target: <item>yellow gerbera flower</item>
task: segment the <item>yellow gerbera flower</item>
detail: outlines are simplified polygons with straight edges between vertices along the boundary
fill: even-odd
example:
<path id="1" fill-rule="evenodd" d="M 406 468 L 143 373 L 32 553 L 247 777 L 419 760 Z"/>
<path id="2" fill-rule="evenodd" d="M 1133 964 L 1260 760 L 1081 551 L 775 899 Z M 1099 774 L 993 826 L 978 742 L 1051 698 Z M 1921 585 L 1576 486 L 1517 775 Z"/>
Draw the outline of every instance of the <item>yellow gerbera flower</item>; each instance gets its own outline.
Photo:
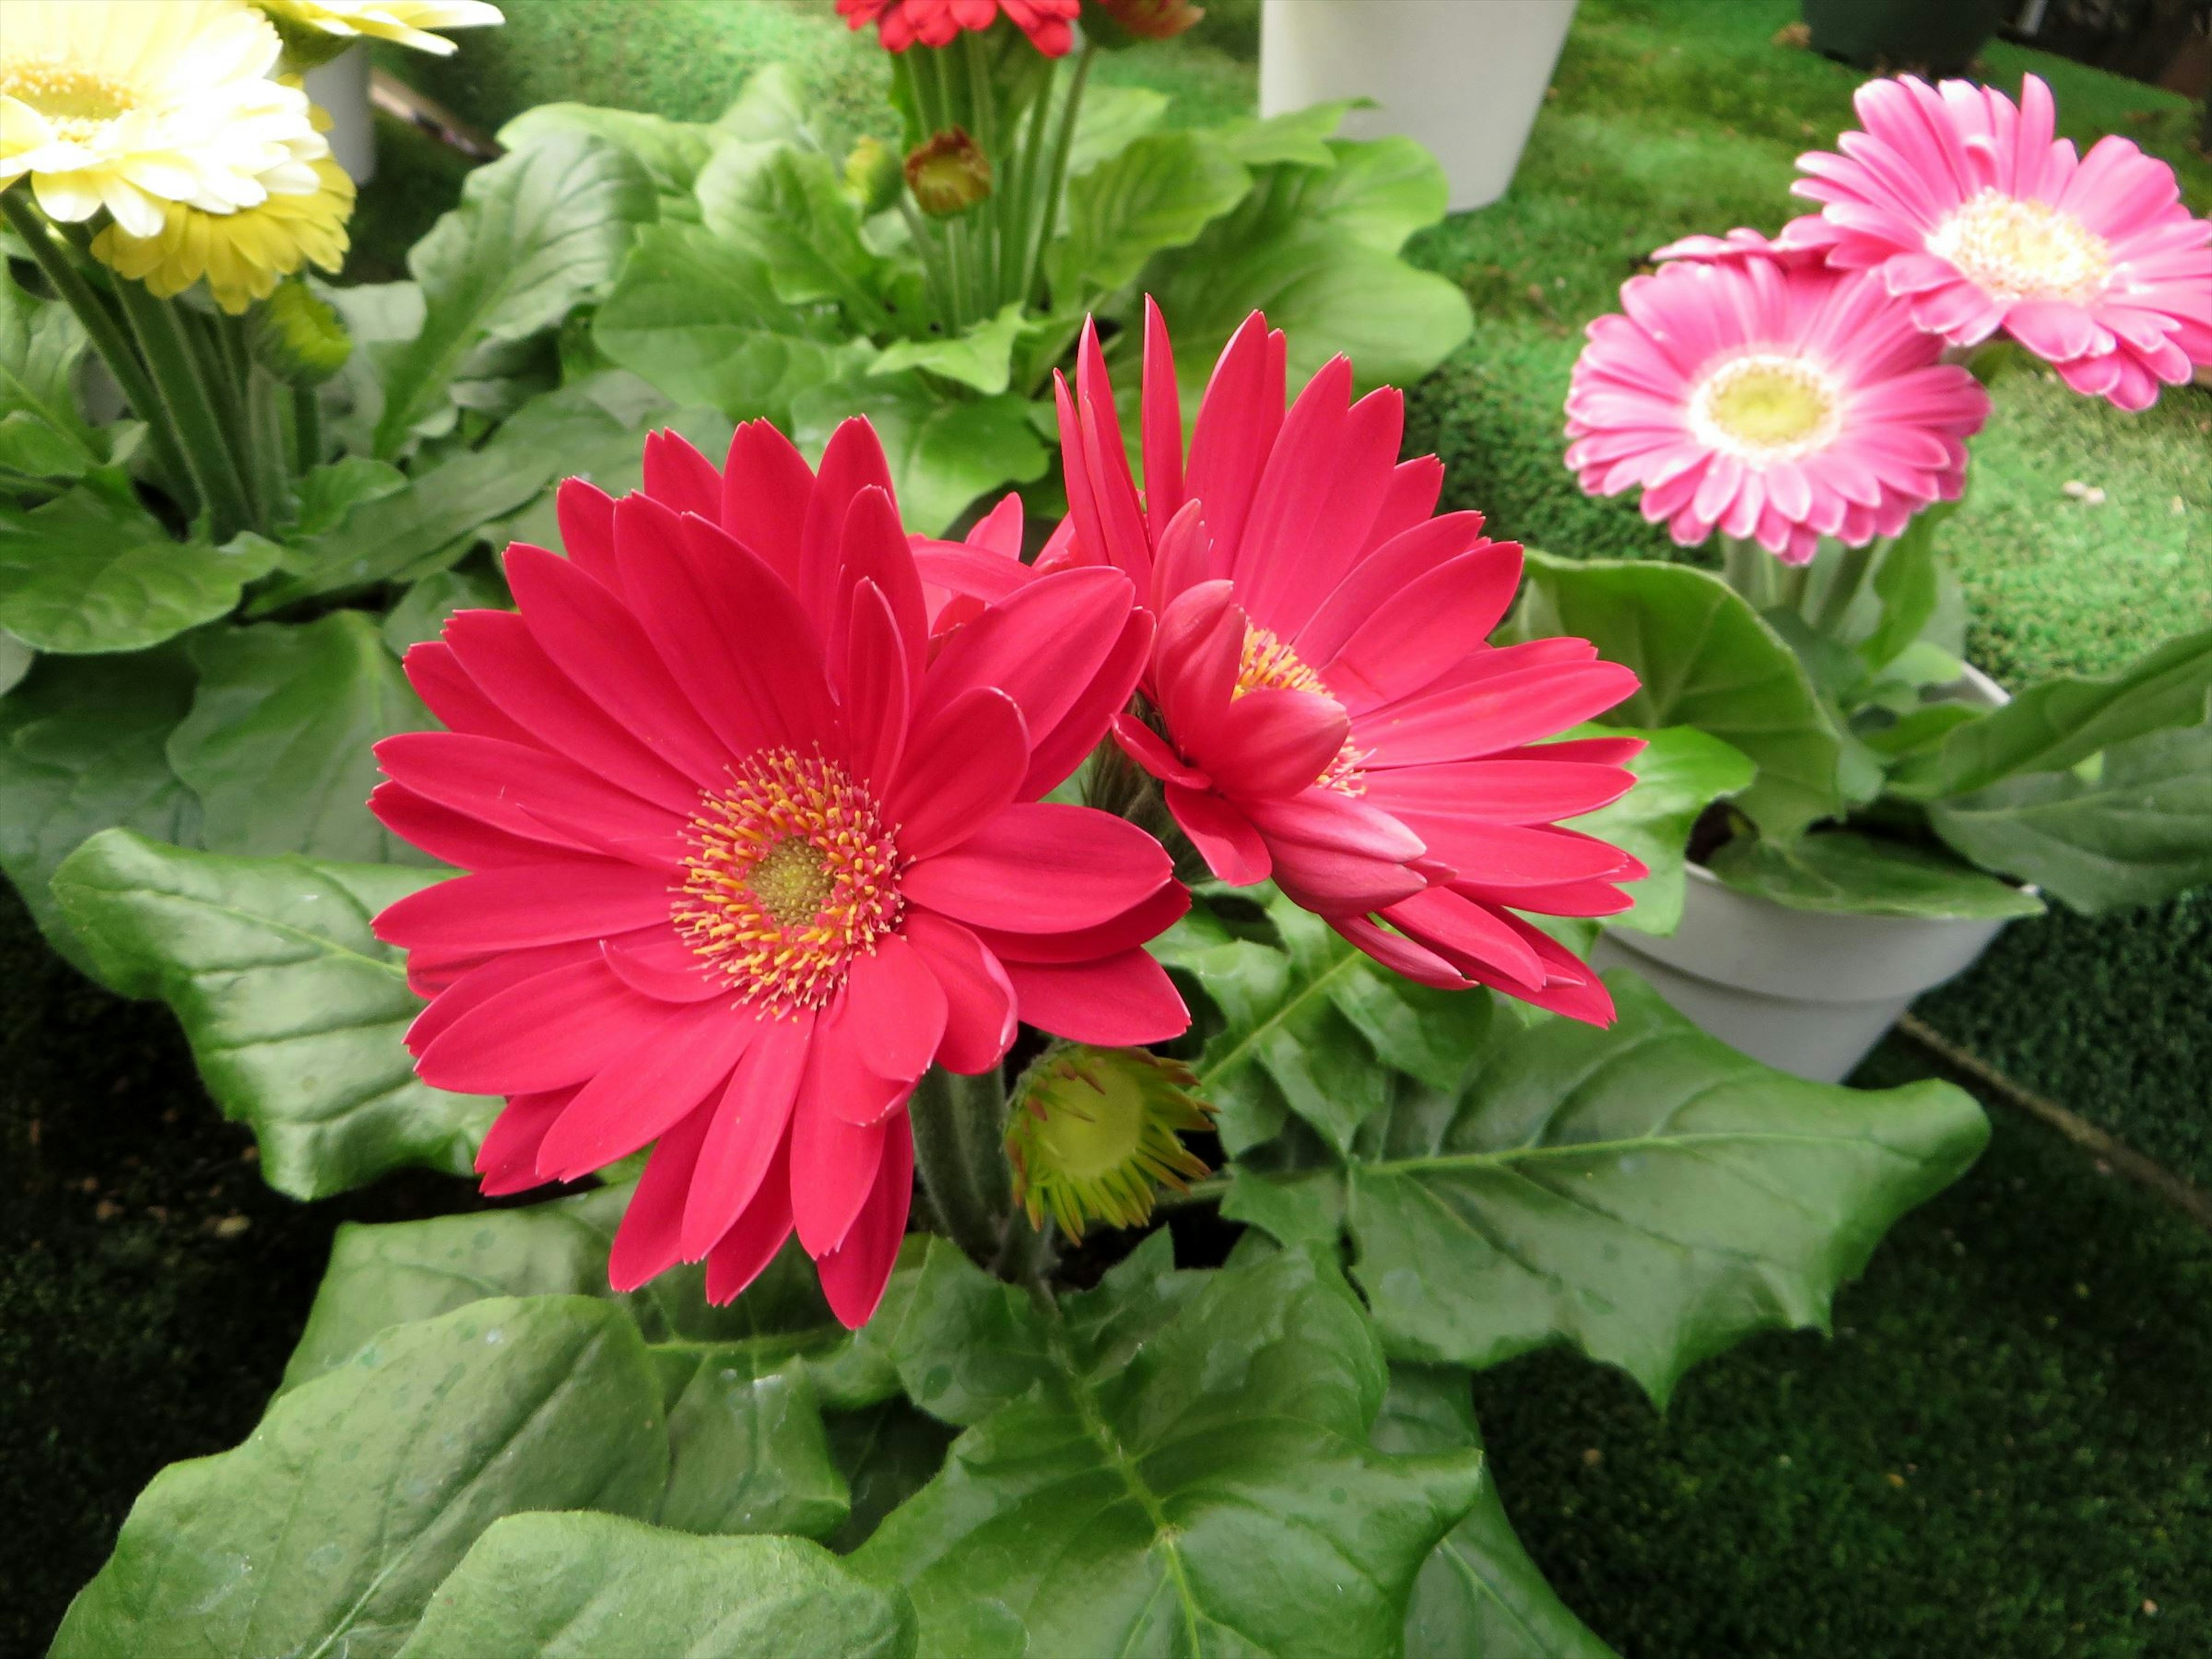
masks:
<path id="1" fill-rule="evenodd" d="M 271 195 L 259 206 L 218 216 L 171 204 L 161 229 L 150 237 L 132 236 L 116 226 L 107 227 L 92 242 L 94 254 L 123 276 L 142 281 L 157 298 L 172 298 L 204 276 L 218 305 L 232 315 L 244 313 L 252 301 L 267 298 L 282 279 L 309 263 L 332 273 L 339 269 L 350 242 L 346 228 L 356 199 L 353 181 L 334 161 L 324 157 L 311 165 L 319 186 L 313 193 Z"/>
<path id="2" fill-rule="evenodd" d="M 497 7 L 480 0 L 256 0 L 295 42 L 300 39 L 293 29 L 315 31 L 337 39 L 341 46 L 357 36 L 386 40 L 433 54 L 447 55 L 456 51 L 454 44 L 428 30 L 500 25 L 505 20 Z"/>
<path id="3" fill-rule="evenodd" d="M 275 28 L 242 0 L 5 0 L 0 6 L 0 189 L 27 175 L 40 208 L 53 220 L 81 222 L 105 208 L 127 232 L 147 237 L 162 231 L 167 205 L 179 203 L 216 215 L 258 205 L 274 192 L 313 192 L 319 185 L 312 164 L 328 147 L 313 129 L 304 94 L 267 78 L 281 49 Z"/>

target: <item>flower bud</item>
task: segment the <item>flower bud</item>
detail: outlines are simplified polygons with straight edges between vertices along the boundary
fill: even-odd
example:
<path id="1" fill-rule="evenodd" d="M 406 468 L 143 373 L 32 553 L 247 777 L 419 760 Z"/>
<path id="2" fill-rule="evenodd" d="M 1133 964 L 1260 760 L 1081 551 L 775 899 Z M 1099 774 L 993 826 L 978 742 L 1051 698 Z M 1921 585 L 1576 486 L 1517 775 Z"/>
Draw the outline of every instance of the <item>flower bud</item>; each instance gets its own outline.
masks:
<path id="1" fill-rule="evenodd" d="M 957 126 L 935 134 L 906 155 L 904 165 L 905 180 L 921 211 L 933 217 L 948 217 L 960 214 L 990 197 L 994 175 L 991 162 L 963 129 Z"/>
<path id="2" fill-rule="evenodd" d="M 1111 38 L 1117 33 L 1133 40 L 1160 40 L 1172 38 L 1190 29 L 1205 16 L 1204 9 L 1186 0 L 1092 0 L 1092 14 L 1086 24 L 1105 46 L 1128 44 Z"/>
<path id="3" fill-rule="evenodd" d="M 250 349 L 256 362 L 275 378 L 294 386 L 313 386 L 327 380 L 342 369 L 351 354 L 352 343 L 334 309 L 311 292 L 303 282 L 295 279 L 283 283 L 255 309 L 247 330 Z"/>
<path id="4" fill-rule="evenodd" d="M 846 159 L 843 172 L 845 188 L 865 217 L 895 206 L 903 175 L 899 158 L 876 137 L 865 135 L 858 140 Z"/>
<path id="5" fill-rule="evenodd" d="M 1188 1180 L 1206 1176 L 1208 1168 L 1178 1139 L 1178 1132 L 1209 1129 L 1211 1108 L 1192 1093 L 1196 1079 L 1187 1066 L 1141 1050 L 1057 1043 L 1031 1065 L 1017 1085 L 1006 1140 L 1018 1198 L 1036 1227 L 1048 1210 L 1071 1239 L 1080 1242 L 1086 1220 L 1121 1228 L 1140 1224 L 1151 1216 L 1156 1182 L 1186 1190 Z"/>

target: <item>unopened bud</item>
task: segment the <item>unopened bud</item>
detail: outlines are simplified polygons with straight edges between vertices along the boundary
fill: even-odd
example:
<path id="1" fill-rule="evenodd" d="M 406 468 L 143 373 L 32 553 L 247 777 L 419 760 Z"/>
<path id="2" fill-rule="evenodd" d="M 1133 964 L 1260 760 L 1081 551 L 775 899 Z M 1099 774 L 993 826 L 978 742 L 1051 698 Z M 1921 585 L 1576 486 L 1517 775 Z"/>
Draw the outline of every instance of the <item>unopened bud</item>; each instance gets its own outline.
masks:
<path id="1" fill-rule="evenodd" d="M 1161 40 L 1179 35 L 1194 27 L 1205 15 L 1203 9 L 1186 0 L 1094 0 L 1093 13 L 1087 24 L 1106 46 L 1124 44 L 1110 38 L 1116 32 L 1136 40 Z"/>
<path id="2" fill-rule="evenodd" d="M 1049 1212 L 1071 1239 L 1080 1241 L 1086 1221 L 1124 1228 L 1142 1224 L 1151 1214 L 1158 1182 L 1187 1191 L 1187 1180 L 1205 1177 L 1208 1167 L 1182 1143 L 1177 1132 L 1210 1129 L 1210 1108 L 1193 1092 L 1196 1079 L 1187 1066 L 1144 1050 L 1057 1043 L 1030 1066 L 1016 1087 L 1006 1141 L 1017 1195 L 1036 1227 Z"/>
<path id="3" fill-rule="evenodd" d="M 335 310 L 296 278 L 282 283 L 254 311 L 248 327 L 249 347 L 256 362 L 274 377 L 293 386 L 313 386 L 328 380 L 343 368 L 351 354 L 352 343 Z"/>
<path id="4" fill-rule="evenodd" d="M 899 159 L 891 149 L 872 136 L 863 136 L 858 140 L 846 159 L 843 175 L 847 191 L 866 216 L 895 206 L 903 174 Z"/>
<path id="5" fill-rule="evenodd" d="M 959 215 L 991 196 L 994 171 L 989 160 L 963 129 L 957 126 L 935 134 L 906 155 L 904 165 L 905 180 L 921 211 L 936 218 Z"/>

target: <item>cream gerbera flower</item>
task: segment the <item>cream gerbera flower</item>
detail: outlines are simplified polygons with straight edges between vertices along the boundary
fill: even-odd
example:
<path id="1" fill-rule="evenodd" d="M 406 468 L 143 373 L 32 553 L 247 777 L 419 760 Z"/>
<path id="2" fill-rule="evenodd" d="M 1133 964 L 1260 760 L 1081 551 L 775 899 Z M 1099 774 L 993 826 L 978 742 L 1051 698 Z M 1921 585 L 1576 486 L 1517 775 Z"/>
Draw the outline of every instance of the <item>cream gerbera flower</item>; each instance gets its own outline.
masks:
<path id="1" fill-rule="evenodd" d="M 379 38 L 434 54 L 448 55 L 456 50 L 454 44 L 429 30 L 501 25 L 504 17 L 496 6 L 477 0 L 256 0 L 295 45 L 301 43 L 300 32 L 313 31 L 335 39 L 341 46 L 356 37 Z"/>
<path id="2" fill-rule="evenodd" d="M 309 262 L 331 273 L 338 270 L 349 245 L 346 224 L 356 200 L 353 181 L 335 162 L 325 157 L 311 164 L 319 187 L 309 194 L 272 194 L 259 206 L 219 216 L 171 203 L 161 230 L 150 237 L 131 236 L 115 225 L 104 229 L 93 243 L 94 254 L 123 276 L 142 281 L 156 297 L 171 298 L 204 277 L 216 302 L 227 313 L 241 314 L 253 301 L 268 297 L 281 280 Z"/>
<path id="3" fill-rule="evenodd" d="M 258 205 L 273 192 L 312 192 L 319 187 L 312 161 L 327 153 L 327 144 L 313 129 L 304 94 L 267 78 L 281 49 L 275 28 L 241 0 L 0 0 L 0 189 L 27 175 L 40 207 L 55 220 L 81 222 L 105 208 L 127 232 L 149 237 L 164 229 L 166 204 L 179 203 L 216 214 Z"/>

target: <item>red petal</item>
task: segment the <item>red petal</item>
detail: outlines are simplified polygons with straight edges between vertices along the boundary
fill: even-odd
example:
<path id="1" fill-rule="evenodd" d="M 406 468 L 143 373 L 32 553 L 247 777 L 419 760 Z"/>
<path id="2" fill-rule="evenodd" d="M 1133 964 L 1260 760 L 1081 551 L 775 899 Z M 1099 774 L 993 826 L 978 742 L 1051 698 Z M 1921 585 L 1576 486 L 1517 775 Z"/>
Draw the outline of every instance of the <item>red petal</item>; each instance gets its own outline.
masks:
<path id="1" fill-rule="evenodd" d="M 777 1141 L 774 1157 L 752 1202 L 707 1256 L 706 1293 L 709 1304 L 725 1304 L 735 1299 L 774 1259 L 793 1232 L 789 1171 L 789 1141 L 787 1137 Z"/>
<path id="2" fill-rule="evenodd" d="M 1532 990 L 1541 988 L 1547 977 L 1545 965 L 1516 932 L 1506 925 L 1503 916 L 1465 897 L 1443 889 L 1431 889 L 1383 911 L 1385 919 L 1432 951 L 1464 968 L 1478 963 L 1509 981 L 1514 988 Z"/>
<path id="3" fill-rule="evenodd" d="M 771 423 L 764 420 L 740 423 L 733 434 L 723 477 L 719 522 L 722 529 L 756 556 L 787 584 L 797 584 L 800 538 L 815 486 L 814 474 L 791 441 Z"/>
<path id="4" fill-rule="evenodd" d="M 1219 795 L 1170 782 L 1164 792 L 1169 810 L 1218 879 L 1233 885 L 1248 885 L 1268 878 L 1273 870 L 1273 860 L 1266 842 L 1243 812 Z"/>
<path id="5" fill-rule="evenodd" d="M 606 493 L 579 477 L 563 480 L 556 493 L 556 514 L 563 550 L 570 561 L 613 592 L 622 592 L 621 580 L 615 557 L 613 526 L 614 501 Z"/>
<path id="6" fill-rule="evenodd" d="M 417 1061 L 417 1073 L 427 1084 L 459 1092 L 512 1095 L 558 1089 L 583 1082 L 636 1047 L 641 1038 L 663 1028 L 671 1011 L 623 988 L 597 958 L 537 975 L 465 1013 L 429 1043 Z"/>
<path id="7" fill-rule="evenodd" d="M 1243 804 L 1249 818 L 1267 840 L 1277 883 L 1297 903 L 1322 914 L 1366 913 L 1411 896 L 1428 884 L 1423 877 L 1404 866 L 1425 851 L 1420 837 L 1389 814 L 1331 791 L 1313 788 L 1297 797 Z"/>
<path id="8" fill-rule="evenodd" d="M 1421 690 L 1462 658 L 1496 627 L 1518 589 L 1522 562 L 1518 549 L 1495 545 L 1451 561 L 1407 584 L 1371 613 L 1321 673 L 1325 683 L 1352 708 L 1370 708 Z"/>
<path id="9" fill-rule="evenodd" d="M 888 602 L 905 650 L 908 680 L 919 683 L 927 663 L 928 623 L 921 581 L 905 534 L 888 489 L 872 487 L 860 490 L 853 500 L 843 527 L 840 551 L 841 568 L 828 639 L 845 638 L 853 590 L 860 582 L 872 582 Z"/>
<path id="10" fill-rule="evenodd" d="M 734 997 L 726 976 L 711 966 L 669 927 L 600 942 L 600 951 L 610 969 L 629 988 L 656 1001 L 682 1006 Z"/>
<path id="11" fill-rule="evenodd" d="M 424 641 L 410 647 L 402 663 L 413 690 L 450 732 L 490 737 L 529 746 L 536 742 L 530 733 L 505 714 L 471 678 L 448 646 L 441 641 Z"/>
<path id="12" fill-rule="evenodd" d="M 947 1022 L 947 998 L 924 958 L 903 938 L 893 933 L 878 940 L 874 952 L 854 962 L 848 976 L 846 1031 L 860 1060 L 876 1076 L 890 1081 L 911 1085 L 934 1059 Z"/>
<path id="13" fill-rule="evenodd" d="M 712 1249 L 755 1202 L 787 1140 L 787 1130 L 812 1038 L 815 1020 L 810 1011 L 801 1011 L 796 1018 L 767 1020 L 738 1063 L 714 1111 L 684 1213 L 681 1243 L 683 1258 L 696 1261 Z M 781 1184 L 787 1195 L 787 1176 Z"/>
<path id="14" fill-rule="evenodd" d="M 947 1004 L 945 1030 L 936 1059 L 950 1071 L 972 1075 L 985 1073 L 999 1064 L 1012 1043 L 1018 1027 L 1012 988 L 999 959 L 969 929 L 915 906 L 908 909 L 901 930 L 936 980 Z"/>
<path id="15" fill-rule="evenodd" d="M 957 919 L 1018 932 L 1062 932 L 1105 922 L 1147 896 L 1170 878 L 1172 863 L 1159 843 L 1134 825 L 1091 808 L 1041 803 L 1008 806 L 956 848 L 915 864 L 905 875 L 902 889 L 911 900 Z"/>
<path id="16" fill-rule="evenodd" d="M 451 732 L 410 732 L 383 738 L 373 749 L 386 775 L 423 797 L 524 838 L 561 842 L 579 852 L 618 847 L 631 862 L 671 867 L 680 848 L 681 817 L 603 781 L 573 762 L 532 746 Z"/>
<path id="17" fill-rule="evenodd" d="M 1203 744 L 1194 749 L 1221 793 L 1234 799 L 1262 799 L 1291 795 L 1316 783 L 1341 750 L 1350 731 L 1350 720 L 1343 707 L 1329 697 L 1284 688 L 1262 688 L 1232 701 L 1213 729 L 1206 732 Z"/>
<path id="18" fill-rule="evenodd" d="M 886 798 L 902 856 L 921 860 L 960 844 L 1013 802 L 1029 764 L 1027 731 L 1021 712 L 1011 697 L 994 687 L 980 687 L 939 707 L 909 733 L 903 760 Z"/>
<path id="19" fill-rule="evenodd" d="M 1157 303 L 1149 294 L 1146 296 L 1141 407 L 1141 446 L 1145 477 L 1146 509 L 1149 532 L 1157 547 L 1183 504 L 1182 477 L 1183 450 L 1179 388 L 1170 341 Z"/>
<path id="20" fill-rule="evenodd" d="M 1130 613 L 1115 645 L 1073 704 L 1048 733 L 1030 732 L 1031 758 L 1019 793 L 1023 799 L 1038 799 L 1062 782 L 1104 738 L 1109 720 L 1127 706 L 1149 659 L 1155 629 L 1152 614 L 1139 609 Z"/>
<path id="21" fill-rule="evenodd" d="M 1116 954 L 1155 939 L 1189 909 L 1190 893 L 1180 882 L 1170 881 L 1149 897 L 1103 925 L 1062 933 L 1009 933 L 978 928 L 977 936 L 994 956 L 1006 962 L 1063 963 L 1087 961 Z"/>
<path id="22" fill-rule="evenodd" d="M 898 1254 L 910 1209 L 914 1184 L 915 1151 L 910 1127 L 902 1121 L 892 1126 L 875 1186 L 842 1245 L 817 1261 L 822 1287 L 834 1313 L 847 1328 L 857 1329 L 866 1323 L 878 1306 Z"/>
<path id="23" fill-rule="evenodd" d="M 480 870 L 528 863 L 542 863 L 559 856 L 568 847 L 545 840 L 526 840 L 517 834 L 486 824 L 476 818 L 432 801 L 397 783 L 386 781 L 374 788 L 368 803 L 371 811 L 389 831 L 445 864 L 465 870 Z"/>
<path id="24" fill-rule="evenodd" d="M 848 622 L 843 691 L 848 742 L 857 775 L 879 793 L 887 789 L 904 748 L 914 686 L 906 665 L 906 649 L 887 601 L 874 583 L 863 580 L 854 590 Z"/>
<path id="25" fill-rule="evenodd" d="M 1135 1045 L 1170 1040 L 1188 1029 L 1190 1015 L 1164 969 L 1143 949 L 1133 949 L 1097 961 L 1072 963 L 1006 963 L 1006 971 L 1016 992 L 1021 1019 L 1042 1030 L 1069 1040 L 1107 1046 Z"/>
<path id="26" fill-rule="evenodd" d="M 679 434 L 669 429 L 648 433 L 643 446 L 642 483 L 645 493 L 679 514 L 696 513 L 713 520 L 719 517 L 723 493 L 723 478 L 710 461 Z"/>
<path id="27" fill-rule="evenodd" d="M 1411 939 L 1382 928 L 1364 915 L 1338 915 L 1327 918 L 1329 926 L 1368 957 L 1406 977 L 1438 989 L 1457 990 L 1468 988 L 1472 981 L 1443 957 Z"/>
<path id="28" fill-rule="evenodd" d="M 682 1010 L 667 1008 L 640 1042 L 593 1075 L 548 1135 L 539 1152 L 539 1170 L 572 1181 L 632 1153 L 721 1087 L 763 1023 L 749 1012 L 713 1006 Z"/>
<path id="29" fill-rule="evenodd" d="M 545 1183 L 535 1168 L 537 1149 L 545 1133 L 573 1097 L 572 1090 L 515 1096 L 495 1120 L 478 1150 L 474 1164 L 485 1196 L 504 1196 Z"/>
<path id="30" fill-rule="evenodd" d="M 437 884 L 394 902 L 374 920 L 377 937 L 400 947 L 483 952 L 623 933 L 667 920 L 669 899 L 665 879 L 653 872 L 616 862 L 576 860 L 492 870 Z"/>
<path id="31" fill-rule="evenodd" d="M 410 1054 L 419 1056 L 440 1034 L 465 1013 L 509 988 L 556 969 L 590 961 L 600 952 L 597 941 L 573 941 L 528 949 L 505 951 L 468 965 L 436 992 L 433 1000 L 410 1024 L 403 1041 Z"/>
<path id="32" fill-rule="evenodd" d="M 1149 775 L 1160 781 L 1201 790 L 1210 788 L 1212 781 L 1206 773 L 1185 764 L 1152 728 L 1131 714 L 1116 714 L 1112 727 L 1116 742 L 1125 753 Z"/>
<path id="33" fill-rule="evenodd" d="M 703 1105 L 669 1127 L 654 1147 L 618 1226 L 610 1252 L 608 1268 L 610 1286 L 620 1292 L 631 1291 L 675 1264 L 679 1258 L 679 1228 L 698 1153 L 707 1131 L 711 1109 Z"/>
<path id="34" fill-rule="evenodd" d="M 1359 720 L 1357 740 L 1374 752 L 1366 764 L 1371 769 L 1474 758 L 1550 736 L 1594 717 L 1633 694 L 1639 685 L 1634 672 L 1620 665 L 1601 661 L 1569 666 L 1540 666 L 1483 678 L 1470 684 L 1428 694 Z"/>
<path id="35" fill-rule="evenodd" d="M 817 1040 L 811 1046 L 808 1069 L 799 1092 L 791 1135 L 791 1185 L 793 1219 L 804 1246 L 817 1260 L 842 1242 L 866 1200 L 881 1163 L 888 1128 L 884 1117 L 866 1124 L 853 1123 L 839 1114 L 830 1097 L 865 1071 L 840 1053 L 834 1018 L 817 1024 Z"/>
<path id="36" fill-rule="evenodd" d="M 795 591 L 817 632 L 826 635 L 840 587 L 841 552 L 845 524 L 854 498 L 864 489 L 875 487 L 891 495 L 892 483 L 880 444 L 872 425 L 863 417 L 853 417 L 838 425 L 826 445 L 802 530 Z"/>

